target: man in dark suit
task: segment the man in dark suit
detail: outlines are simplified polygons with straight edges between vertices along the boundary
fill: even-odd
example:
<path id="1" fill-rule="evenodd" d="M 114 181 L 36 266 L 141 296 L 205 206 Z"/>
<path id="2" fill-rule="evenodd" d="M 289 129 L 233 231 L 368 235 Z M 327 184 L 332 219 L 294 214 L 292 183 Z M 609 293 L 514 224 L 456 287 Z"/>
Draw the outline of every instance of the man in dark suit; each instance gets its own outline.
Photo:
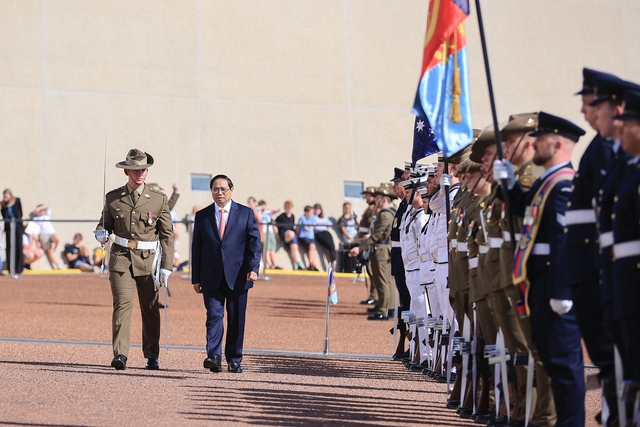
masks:
<path id="1" fill-rule="evenodd" d="M 225 345 L 225 355 L 229 372 L 242 373 L 241 366 L 248 290 L 257 278 L 261 254 L 260 236 L 253 210 L 246 206 L 237 204 L 231 200 L 234 188 L 232 181 L 225 175 L 217 175 L 209 182 L 214 203 L 196 213 L 193 236 L 192 251 L 192 283 L 196 292 L 203 294 L 204 302 L 207 312 L 207 357 L 204 361 L 204 367 L 214 372 L 221 372 L 221 358 L 224 310 L 226 300 L 227 324 L 227 333 Z"/>

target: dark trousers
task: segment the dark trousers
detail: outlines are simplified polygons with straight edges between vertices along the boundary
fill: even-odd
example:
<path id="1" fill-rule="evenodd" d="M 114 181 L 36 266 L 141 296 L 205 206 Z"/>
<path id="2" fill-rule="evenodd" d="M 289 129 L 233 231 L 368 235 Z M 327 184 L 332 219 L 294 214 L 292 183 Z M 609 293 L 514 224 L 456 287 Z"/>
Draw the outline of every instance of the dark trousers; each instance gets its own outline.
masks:
<path id="1" fill-rule="evenodd" d="M 636 314 L 624 317 L 619 322 L 620 331 L 625 341 L 625 347 L 619 351 L 624 354 L 624 358 L 630 361 L 630 378 L 637 382 L 640 382 L 640 314 Z"/>
<path id="2" fill-rule="evenodd" d="M 572 426 L 584 426 L 585 420 L 584 404 L 585 394 L 584 365 L 579 327 L 574 308 L 568 313 L 561 316 L 552 311 L 548 300 L 530 302 L 530 319 L 533 341 L 538 351 L 545 370 L 551 379 L 551 386 L 554 398 L 557 415 L 557 427 Z"/>
<path id="3" fill-rule="evenodd" d="M 222 355 L 222 338 L 224 334 L 224 327 L 223 322 L 224 318 L 225 304 L 226 302 L 227 326 L 227 332 L 224 350 L 227 363 L 235 362 L 240 363 L 242 360 L 244 333 L 245 325 L 248 290 L 237 292 L 230 290 L 223 278 L 223 283 L 218 290 L 211 292 L 209 291 L 203 292 L 204 303 L 206 310 L 207 318 L 206 322 L 207 332 L 207 356 Z"/>
<path id="4" fill-rule="evenodd" d="M 600 378 L 611 382 L 615 382 L 614 353 L 614 340 L 612 332 L 608 326 L 601 302 L 601 288 L 598 278 L 572 285 L 572 297 L 580 331 L 588 353 L 594 364 L 600 368 Z M 615 417 L 617 413 L 616 395 L 611 393 L 605 395 L 611 416 Z"/>
<path id="5" fill-rule="evenodd" d="M 22 222 L 15 222 L 15 274 L 22 274 L 24 267 L 22 236 L 24 233 L 24 227 Z M 10 272 L 11 264 L 11 227 L 9 223 L 5 223 L 5 230 L 6 246 L 5 250 L 6 254 L 6 264 L 5 266 L 6 270 Z"/>
<path id="6" fill-rule="evenodd" d="M 332 237 L 329 231 L 320 231 L 315 233 L 315 239 L 318 244 L 319 245 L 329 251 L 330 258 L 331 263 L 336 260 L 336 251 L 334 242 Z"/>
<path id="7" fill-rule="evenodd" d="M 411 296 L 407 286 L 406 281 L 405 272 L 400 273 L 393 276 L 395 281 L 396 287 L 398 291 L 400 300 L 400 306 L 405 310 L 409 310 L 411 300 Z"/>

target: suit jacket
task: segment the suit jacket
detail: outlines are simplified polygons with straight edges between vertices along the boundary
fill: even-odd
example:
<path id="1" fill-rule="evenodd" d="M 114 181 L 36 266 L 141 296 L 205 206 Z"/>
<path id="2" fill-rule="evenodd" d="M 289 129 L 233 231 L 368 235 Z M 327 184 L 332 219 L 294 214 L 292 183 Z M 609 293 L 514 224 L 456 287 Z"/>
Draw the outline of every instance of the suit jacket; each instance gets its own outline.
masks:
<path id="1" fill-rule="evenodd" d="M 253 281 L 247 281 L 246 276 L 250 271 L 258 272 L 261 256 L 261 245 L 259 229 L 255 220 L 254 211 L 246 206 L 238 204 L 232 201 L 229 209 L 228 220 L 225 229 L 224 239 L 220 239 L 215 211 L 215 203 L 196 213 L 192 246 L 192 283 L 201 285 L 203 291 L 217 291 L 223 284 L 223 276 L 226 280 L 227 286 L 232 290 L 239 292 L 253 287 Z"/>
<path id="2" fill-rule="evenodd" d="M 105 229 L 109 232 L 123 238 L 139 241 L 159 241 L 163 252 L 161 262 L 161 267 L 172 271 L 173 265 L 173 226 L 167 203 L 167 195 L 146 185 L 135 207 L 126 185 L 108 192 L 106 196 L 106 202 L 100 221 L 95 229 Z M 124 273 L 132 267 L 134 277 L 144 276 L 152 274 L 152 268 L 155 251 L 132 249 L 115 244 L 110 249 L 109 270 Z"/>

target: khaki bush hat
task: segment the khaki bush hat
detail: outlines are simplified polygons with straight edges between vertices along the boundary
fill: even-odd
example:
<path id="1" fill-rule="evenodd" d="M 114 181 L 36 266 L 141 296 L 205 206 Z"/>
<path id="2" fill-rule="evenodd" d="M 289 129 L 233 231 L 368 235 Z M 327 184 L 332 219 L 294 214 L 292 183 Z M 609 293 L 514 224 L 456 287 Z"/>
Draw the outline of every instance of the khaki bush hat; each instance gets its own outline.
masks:
<path id="1" fill-rule="evenodd" d="M 133 170 L 139 170 L 146 169 L 153 165 L 154 161 L 153 157 L 149 154 L 138 149 L 131 149 L 128 153 L 125 160 L 116 164 L 116 167 L 119 168 Z"/>

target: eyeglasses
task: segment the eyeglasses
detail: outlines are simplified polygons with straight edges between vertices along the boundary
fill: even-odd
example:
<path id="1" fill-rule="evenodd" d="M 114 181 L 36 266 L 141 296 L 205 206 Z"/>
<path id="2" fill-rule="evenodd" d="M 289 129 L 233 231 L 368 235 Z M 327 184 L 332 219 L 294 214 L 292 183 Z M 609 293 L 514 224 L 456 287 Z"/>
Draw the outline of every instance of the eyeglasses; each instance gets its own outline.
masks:
<path id="1" fill-rule="evenodd" d="M 216 194 L 218 193 L 225 194 L 230 191 L 230 188 L 212 188 L 212 193 Z"/>

